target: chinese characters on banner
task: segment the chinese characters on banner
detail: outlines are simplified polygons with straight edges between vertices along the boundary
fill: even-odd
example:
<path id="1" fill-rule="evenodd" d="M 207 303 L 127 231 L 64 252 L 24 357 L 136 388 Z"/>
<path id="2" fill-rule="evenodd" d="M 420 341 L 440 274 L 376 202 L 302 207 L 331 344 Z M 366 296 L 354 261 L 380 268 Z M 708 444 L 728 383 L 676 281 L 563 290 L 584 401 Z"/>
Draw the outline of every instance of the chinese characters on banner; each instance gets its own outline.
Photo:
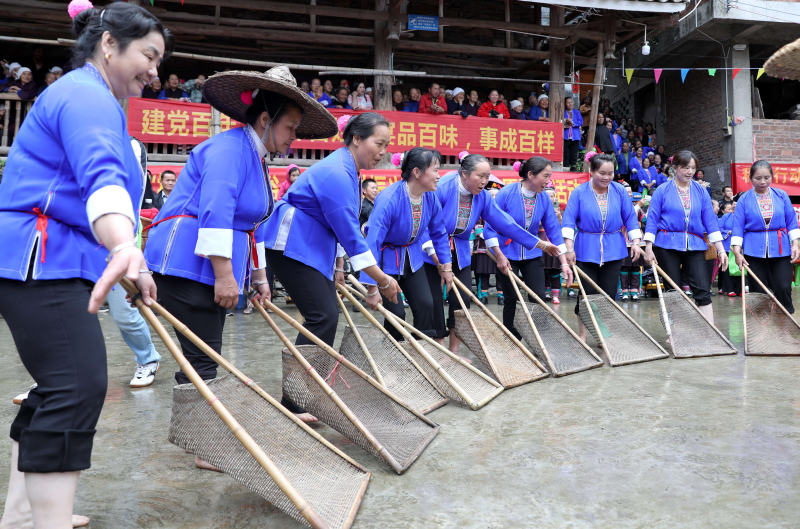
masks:
<path id="1" fill-rule="evenodd" d="M 403 152 L 417 146 L 436 149 L 445 155 L 456 155 L 462 151 L 482 154 L 488 157 L 514 159 L 524 159 L 536 155 L 555 161 L 561 161 L 563 155 L 562 124 L 546 122 L 470 117 L 466 120 L 459 116 L 422 114 L 402 112 L 380 112 L 390 123 L 391 135 L 390 152 Z M 199 144 L 210 136 L 211 109 L 209 105 L 171 101 L 130 98 L 129 102 L 128 119 L 129 134 L 146 143 Z M 341 134 L 331 138 L 318 140 L 296 140 L 292 145 L 293 150 L 304 149 L 332 151 L 342 146 Z M 222 114 L 220 122 L 220 132 L 242 125 Z M 332 108 L 331 112 L 335 117 L 354 112 Z"/>
<path id="2" fill-rule="evenodd" d="M 800 164 L 793 164 L 773 163 L 772 165 L 774 174 L 772 182 L 773 186 L 784 190 L 791 196 L 800 196 Z M 751 186 L 749 178 L 750 164 L 742 163 L 733 163 L 731 166 L 734 193 L 743 192 L 749 190 Z"/>
<path id="3" fill-rule="evenodd" d="M 556 190 L 556 197 L 560 204 L 566 204 L 569 195 L 574 188 L 583 183 L 589 181 L 589 173 L 582 173 L 554 172 L 551 178 L 551 182 Z M 375 180 L 380 191 L 384 189 L 400 179 L 400 170 L 396 169 L 379 170 L 362 171 L 362 178 L 371 178 Z M 183 165 L 147 165 L 152 175 L 152 185 L 154 192 L 160 191 L 160 174 L 166 170 L 171 170 L 179 175 Z M 270 167 L 269 172 L 273 196 L 276 197 L 281 183 L 287 176 L 287 170 L 283 167 Z M 519 174 L 510 170 L 500 170 L 491 172 L 506 184 L 519 181 Z M 442 170 L 440 172 L 442 177 L 452 171 Z"/>

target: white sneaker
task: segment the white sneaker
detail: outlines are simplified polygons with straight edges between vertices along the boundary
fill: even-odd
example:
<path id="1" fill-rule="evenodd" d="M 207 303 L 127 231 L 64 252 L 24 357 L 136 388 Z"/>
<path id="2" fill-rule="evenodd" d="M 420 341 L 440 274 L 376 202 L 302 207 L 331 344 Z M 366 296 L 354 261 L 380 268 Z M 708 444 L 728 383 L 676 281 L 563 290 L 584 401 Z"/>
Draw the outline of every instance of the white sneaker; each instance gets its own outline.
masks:
<path id="1" fill-rule="evenodd" d="M 154 378 L 160 367 L 160 363 L 157 361 L 142 365 L 137 365 L 137 366 L 134 376 L 130 382 L 129 386 L 135 388 L 140 388 L 149 386 L 154 382 Z"/>

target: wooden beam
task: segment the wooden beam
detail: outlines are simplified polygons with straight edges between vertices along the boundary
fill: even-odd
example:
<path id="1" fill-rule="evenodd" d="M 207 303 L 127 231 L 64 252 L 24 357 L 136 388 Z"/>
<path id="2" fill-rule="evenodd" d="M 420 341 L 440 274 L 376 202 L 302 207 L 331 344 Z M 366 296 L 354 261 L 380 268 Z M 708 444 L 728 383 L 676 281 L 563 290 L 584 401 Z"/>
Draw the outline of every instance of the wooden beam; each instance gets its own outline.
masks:
<path id="1" fill-rule="evenodd" d="M 597 117 L 599 112 L 600 86 L 592 86 L 592 102 L 588 130 L 586 148 L 588 150 L 593 148 L 596 133 Z M 594 82 L 596 84 L 602 83 L 605 71 L 604 64 L 604 55 L 603 42 L 599 42 L 597 50 L 597 59 Z M 588 162 L 584 163 L 584 171 L 588 171 Z"/>
<path id="2" fill-rule="evenodd" d="M 514 22 L 506 23 L 500 20 L 467 19 L 457 18 L 440 18 L 440 25 L 456 27 L 460 27 L 486 29 L 491 29 L 499 31 L 512 31 L 564 37 L 569 37 L 575 34 L 577 28 L 544 26 L 540 25 Z M 579 31 L 581 38 L 589 40 L 600 41 L 605 39 L 605 32 L 597 31 L 584 31 Z"/>
<path id="3" fill-rule="evenodd" d="M 532 59 L 543 59 L 549 57 L 549 52 L 538 51 L 534 50 L 512 49 L 507 49 L 498 47 L 442 43 L 419 41 L 406 41 L 402 40 L 397 43 L 396 49 L 416 51 L 424 51 L 446 53 L 459 53 L 467 55 L 485 55 L 498 57 L 509 56 L 517 58 Z"/>
<path id="4" fill-rule="evenodd" d="M 439 21 L 438 38 L 439 42 L 442 43 L 444 42 L 444 30 L 441 21 L 444 16 L 444 0 L 439 0 L 438 7 L 438 15 L 440 22 Z"/>
<path id="5" fill-rule="evenodd" d="M 379 20 L 384 21 L 388 19 L 388 13 L 377 13 L 373 10 L 331 6 L 310 5 L 264 0 L 191 0 L 191 4 L 196 5 L 212 6 L 221 5 L 226 8 L 234 8 L 258 11 L 299 14 L 308 16 L 313 15 L 328 17 L 375 21 Z M 180 3 L 182 0 L 158 0 L 161 2 Z"/>
<path id="6" fill-rule="evenodd" d="M 391 54 L 392 50 L 391 46 L 394 41 L 388 40 L 389 20 L 384 21 L 375 21 L 375 28 L 374 68 L 378 70 L 389 70 L 391 65 Z M 386 75 L 375 75 L 373 87 L 373 105 L 376 110 L 392 110 L 392 76 Z M 375 0 L 375 6 L 376 12 L 389 12 L 389 0 Z"/>
<path id="7" fill-rule="evenodd" d="M 342 46 L 369 47 L 373 46 L 375 41 L 374 37 L 344 35 L 329 33 L 306 33 L 293 31 L 273 30 L 266 32 L 256 29 L 226 26 L 210 26 L 176 22 L 169 26 L 179 41 L 182 34 L 198 34 L 212 37 L 219 36 L 231 38 L 256 39 L 271 41 L 298 42 L 317 44 L 327 46 L 338 45 Z"/>
<path id="8" fill-rule="evenodd" d="M 551 52 L 549 77 L 551 81 L 549 94 L 549 104 L 551 121 L 559 123 L 563 121 L 564 109 L 564 84 L 552 81 L 563 81 L 564 77 L 565 64 L 565 52 L 562 41 L 554 40 L 550 40 Z M 559 6 L 551 6 L 550 21 L 552 27 L 559 28 L 563 26 L 564 20 L 564 8 Z"/>

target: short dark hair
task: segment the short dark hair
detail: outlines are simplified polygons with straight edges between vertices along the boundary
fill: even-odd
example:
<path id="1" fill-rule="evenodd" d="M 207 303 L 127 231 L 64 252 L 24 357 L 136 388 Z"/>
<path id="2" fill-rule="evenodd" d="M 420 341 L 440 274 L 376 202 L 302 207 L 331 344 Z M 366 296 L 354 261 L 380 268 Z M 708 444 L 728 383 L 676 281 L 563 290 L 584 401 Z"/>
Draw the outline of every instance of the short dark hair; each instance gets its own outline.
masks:
<path id="1" fill-rule="evenodd" d="M 377 184 L 377 183 L 374 179 L 370 178 L 365 178 L 367 179 L 362 180 L 361 186 L 362 192 L 366 190 L 370 183 L 378 185 Z"/>
<path id="2" fill-rule="evenodd" d="M 615 160 L 611 155 L 605 154 L 598 154 L 591 157 L 590 162 L 590 171 L 597 171 L 606 163 L 611 163 L 613 167 Z"/>
<path id="3" fill-rule="evenodd" d="M 676 153 L 672 158 L 673 165 L 680 167 L 687 167 L 693 159 L 696 165 L 700 165 L 696 156 L 692 151 L 686 150 L 681 150 Z"/>
<path id="4" fill-rule="evenodd" d="M 540 156 L 529 157 L 525 162 L 521 164 L 519 171 L 519 175 L 522 180 L 527 179 L 528 173 L 532 173 L 535 176 L 545 170 L 548 166 L 552 166 L 551 162 L 545 158 Z"/>
<path id="5" fill-rule="evenodd" d="M 170 170 L 165 170 L 161 173 L 160 177 L 163 181 L 164 176 L 168 174 L 170 174 L 175 177 L 177 178 L 177 174 L 174 171 Z"/>
<path id="6" fill-rule="evenodd" d="M 758 160 L 754 162 L 751 166 L 749 175 L 753 175 L 755 171 L 759 169 L 767 169 L 769 172 L 771 177 L 774 176 L 773 169 L 771 165 L 768 161 L 761 159 L 763 160 Z"/>
<path id="7" fill-rule="evenodd" d="M 423 172 L 433 165 L 434 161 L 440 161 L 440 155 L 439 151 L 431 149 L 419 147 L 415 147 L 405 153 L 401 167 L 401 178 L 405 181 L 409 180 L 415 168 Z"/>
<path id="8" fill-rule="evenodd" d="M 144 8 L 124 2 L 114 2 L 103 8 L 92 8 L 82 11 L 75 16 L 72 23 L 72 29 L 76 39 L 72 52 L 72 65 L 76 68 L 82 67 L 85 62 L 94 55 L 98 44 L 105 31 L 109 31 L 111 35 L 117 42 L 122 53 L 133 40 L 142 38 L 154 31 L 161 34 L 165 43 L 164 60 L 171 54 L 173 43 L 172 33 L 164 27 L 158 18 Z"/>
<path id="9" fill-rule="evenodd" d="M 390 124 L 386 118 L 379 114 L 374 112 L 367 112 L 350 119 L 347 124 L 342 135 L 344 143 L 348 146 L 352 144 L 354 136 L 362 138 L 367 138 L 373 135 L 376 127 L 383 125 L 390 128 Z"/>
<path id="10" fill-rule="evenodd" d="M 462 159 L 461 164 L 459 171 L 459 175 L 467 174 L 471 173 L 476 169 L 477 165 L 483 162 L 489 163 L 488 159 L 484 156 L 480 154 L 469 154 Z"/>

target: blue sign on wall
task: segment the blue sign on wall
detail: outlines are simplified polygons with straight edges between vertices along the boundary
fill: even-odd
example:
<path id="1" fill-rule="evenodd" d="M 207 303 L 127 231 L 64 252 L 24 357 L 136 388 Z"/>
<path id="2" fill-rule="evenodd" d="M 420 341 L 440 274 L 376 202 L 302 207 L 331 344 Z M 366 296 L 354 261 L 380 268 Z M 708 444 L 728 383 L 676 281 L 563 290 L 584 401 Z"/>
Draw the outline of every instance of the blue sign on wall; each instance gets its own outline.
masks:
<path id="1" fill-rule="evenodd" d="M 408 30 L 430 31 L 439 32 L 439 18 L 436 16 L 418 15 L 408 14 Z"/>

